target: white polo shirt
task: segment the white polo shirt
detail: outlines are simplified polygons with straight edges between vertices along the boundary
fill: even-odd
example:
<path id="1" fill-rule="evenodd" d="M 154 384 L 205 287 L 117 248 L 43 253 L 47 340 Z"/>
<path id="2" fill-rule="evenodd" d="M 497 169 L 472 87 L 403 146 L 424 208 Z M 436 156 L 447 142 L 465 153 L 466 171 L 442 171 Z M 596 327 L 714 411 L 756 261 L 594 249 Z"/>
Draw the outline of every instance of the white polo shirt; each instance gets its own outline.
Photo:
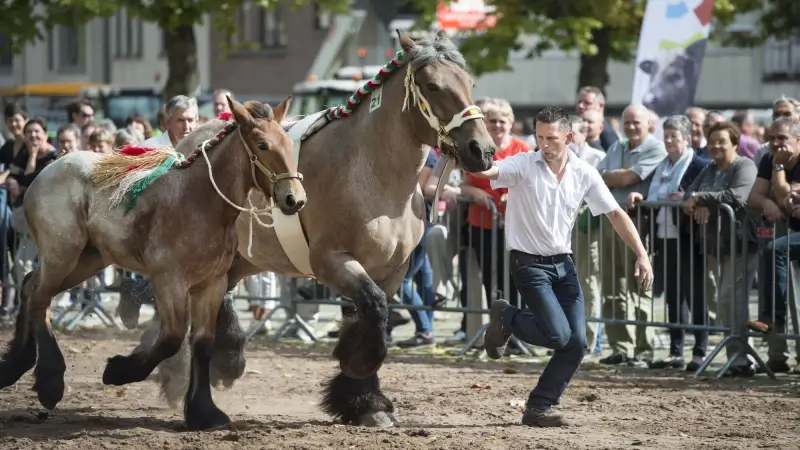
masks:
<path id="1" fill-rule="evenodd" d="M 170 148 L 174 148 L 170 138 L 168 132 L 164 131 L 161 135 L 150 138 L 144 141 L 140 144 L 142 147 L 157 148 L 167 147 Z"/>
<path id="2" fill-rule="evenodd" d="M 548 256 L 571 253 L 571 232 L 582 202 L 586 201 L 593 215 L 607 214 L 619 206 L 596 169 L 570 151 L 564 174 L 559 183 L 539 151 L 520 153 L 497 162 L 499 173 L 498 179 L 490 181 L 492 188 L 508 188 L 505 225 L 506 248 L 540 256 Z"/>

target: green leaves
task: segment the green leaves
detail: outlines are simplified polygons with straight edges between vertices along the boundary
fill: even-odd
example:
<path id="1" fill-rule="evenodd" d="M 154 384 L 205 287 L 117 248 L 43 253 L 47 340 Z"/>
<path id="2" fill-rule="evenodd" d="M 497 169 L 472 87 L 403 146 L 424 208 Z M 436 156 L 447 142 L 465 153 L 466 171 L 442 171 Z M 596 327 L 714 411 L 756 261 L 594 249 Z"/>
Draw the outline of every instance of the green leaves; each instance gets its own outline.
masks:
<path id="1" fill-rule="evenodd" d="M 486 0 L 487 4 L 493 5 L 501 16 L 496 26 L 482 33 L 468 33 L 461 43 L 461 49 L 471 69 L 476 75 L 499 70 L 509 70 L 508 58 L 510 50 L 523 50 L 528 57 L 535 58 L 545 51 L 555 49 L 566 51 L 575 50 L 585 56 L 594 56 L 599 53 L 606 54 L 613 60 L 628 61 L 634 59 L 646 4 L 645 0 Z M 760 31 L 750 37 L 750 45 L 760 43 L 768 36 L 787 37 L 793 28 L 800 27 L 800 0 L 767 0 L 768 5 L 759 23 Z M 712 28 L 721 31 L 733 22 L 737 15 L 762 10 L 763 0 L 715 0 Z M 406 0 L 424 10 L 421 24 L 426 25 L 435 21 L 436 0 Z M 726 43 L 742 42 L 744 35 L 718 32 L 711 35 Z M 593 38 L 598 35 L 609 36 L 599 43 Z"/>

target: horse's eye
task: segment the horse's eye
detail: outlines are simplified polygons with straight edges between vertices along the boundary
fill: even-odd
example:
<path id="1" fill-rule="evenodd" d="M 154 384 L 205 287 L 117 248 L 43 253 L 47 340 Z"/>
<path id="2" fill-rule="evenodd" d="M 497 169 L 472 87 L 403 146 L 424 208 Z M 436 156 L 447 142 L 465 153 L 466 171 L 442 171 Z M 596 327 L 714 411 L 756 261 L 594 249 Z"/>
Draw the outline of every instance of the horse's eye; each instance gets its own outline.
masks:
<path id="1" fill-rule="evenodd" d="M 264 142 L 260 142 L 257 146 L 260 150 L 265 151 L 268 149 L 267 144 Z"/>
<path id="2" fill-rule="evenodd" d="M 428 83 L 427 82 L 426 87 L 429 91 L 440 91 L 441 89 L 442 88 L 438 85 L 434 83 Z"/>

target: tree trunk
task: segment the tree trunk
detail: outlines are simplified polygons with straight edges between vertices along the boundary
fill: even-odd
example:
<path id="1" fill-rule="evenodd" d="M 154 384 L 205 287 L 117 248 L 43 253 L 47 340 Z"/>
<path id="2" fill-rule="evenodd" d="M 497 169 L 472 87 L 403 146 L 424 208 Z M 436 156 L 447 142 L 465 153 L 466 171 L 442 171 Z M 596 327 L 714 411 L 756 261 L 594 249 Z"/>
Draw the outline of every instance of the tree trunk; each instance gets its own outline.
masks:
<path id="1" fill-rule="evenodd" d="M 610 32 L 607 28 L 603 27 L 592 32 L 592 39 L 598 50 L 595 55 L 580 54 L 580 66 L 578 82 L 578 88 L 586 86 L 593 86 L 599 88 L 606 96 L 606 87 L 609 82 L 609 77 L 607 69 L 610 58 Z"/>
<path id="2" fill-rule="evenodd" d="M 197 45 L 193 25 L 181 25 L 174 28 L 165 28 L 165 48 L 168 66 L 168 75 L 163 93 L 164 103 L 176 95 L 194 96 L 199 84 Z"/>

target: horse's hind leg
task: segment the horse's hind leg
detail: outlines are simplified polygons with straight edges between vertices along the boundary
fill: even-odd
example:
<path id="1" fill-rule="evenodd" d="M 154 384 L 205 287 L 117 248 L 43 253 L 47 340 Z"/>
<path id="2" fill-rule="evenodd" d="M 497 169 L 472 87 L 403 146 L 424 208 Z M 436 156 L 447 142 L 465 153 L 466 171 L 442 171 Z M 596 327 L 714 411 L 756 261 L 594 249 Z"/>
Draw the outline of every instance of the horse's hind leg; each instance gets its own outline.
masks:
<path id="1" fill-rule="evenodd" d="M 85 248 L 78 258 L 63 259 L 54 264 L 48 259 L 40 261 L 40 265 L 23 289 L 23 295 L 29 295 L 30 323 L 36 338 L 38 357 L 34 374 L 35 382 L 33 388 L 37 393 L 40 404 L 47 409 L 53 409 L 62 400 L 65 386 L 64 377 L 66 366 L 63 356 L 54 335 L 48 316 L 48 309 L 53 297 L 57 294 L 76 285 L 101 270 L 104 266 L 100 253 L 91 248 Z"/>
<path id="2" fill-rule="evenodd" d="M 325 383 L 323 390 L 322 408 L 325 412 L 347 424 L 382 427 L 390 427 L 396 425 L 393 403 L 381 391 L 377 372 L 364 378 L 352 378 L 343 373 L 339 373 Z M 357 336 L 349 329 L 358 319 L 352 309 L 348 308 L 349 311 L 345 312 L 340 330 L 340 339 L 334 352 L 341 362 L 347 353 L 353 351 L 350 346 Z M 382 289 L 386 296 L 397 291 L 408 269 L 408 261 L 396 270 L 392 276 L 380 283 Z"/>
<path id="3" fill-rule="evenodd" d="M 339 361 L 342 372 L 350 378 L 365 378 L 375 374 L 381 367 L 388 351 L 387 340 L 388 311 L 387 306 L 387 295 L 368 275 L 361 264 L 354 259 L 349 254 L 329 252 L 323 255 L 315 255 L 312 251 L 311 258 L 312 268 L 322 283 L 355 303 L 358 319 L 341 330 L 339 340 L 333 354 Z"/>
<path id="4" fill-rule="evenodd" d="M 239 322 L 238 316 L 234 308 L 233 290 L 240 281 L 249 276 L 260 273 L 262 269 L 252 264 L 238 252 L 227 275 L 227 292 L 222 301 L 216 320 L 216 333 L 214 345 L 214 351 L 211 361 L 211 379 L 212 385 L 217 386 L 220 382 L 226 387 L 231 387 L 236 379 L 240 378 L 244 373 L 246 361 L 244 354 L 244 346 L 246 342 L 246 335 Z"/>
<path id="5" fill-rule="evenodd" d="M 35 336 L 29 322 L 28 299 L 33 272 L 29 272 L 23 279 L 21 296 L 21 307 L 16 319 L 14 337 L 11 343 L 0 358 L 0 389 L 13 385 L 28 371 L 36 365 L 37 352 Z"/>
<path id="6" fill-rule="evenodd" d="M 144 351 L 135 352 L 127 356 L 117 355 L 108 360 L 103 376 L 103 383 L 109 385 L 122 385 L 142 381 L 147 378 L 162 361 L 178 353 L 187 331 L 189 323 L 187 319 L 188 295 L 186 288 L 186 283 L 178 270 L 174 271 L 158 271 L 151 279 L 160 319 L 161 331 L 158 339 L 153 347 Z"/>
<path id="7" fill-rule="evenodd" d="M 191 430 L 203 430 L 219 428 L 229 425 L 231 419 L 214 404 L 211 392 L 210 375 L 211 358 L 214 351 L 214 341 L 216 332 L 217 318 L 220 310 L 221 300 L 226 288 L 226 276 L 206 282 L 191 291 L 193 307 L 191 312 L 192 318 L 192 334 L 191 338 L 192 352 L 192 361 L 189 384 L 184 403 L 184 414 L 187 427 Z"/>

